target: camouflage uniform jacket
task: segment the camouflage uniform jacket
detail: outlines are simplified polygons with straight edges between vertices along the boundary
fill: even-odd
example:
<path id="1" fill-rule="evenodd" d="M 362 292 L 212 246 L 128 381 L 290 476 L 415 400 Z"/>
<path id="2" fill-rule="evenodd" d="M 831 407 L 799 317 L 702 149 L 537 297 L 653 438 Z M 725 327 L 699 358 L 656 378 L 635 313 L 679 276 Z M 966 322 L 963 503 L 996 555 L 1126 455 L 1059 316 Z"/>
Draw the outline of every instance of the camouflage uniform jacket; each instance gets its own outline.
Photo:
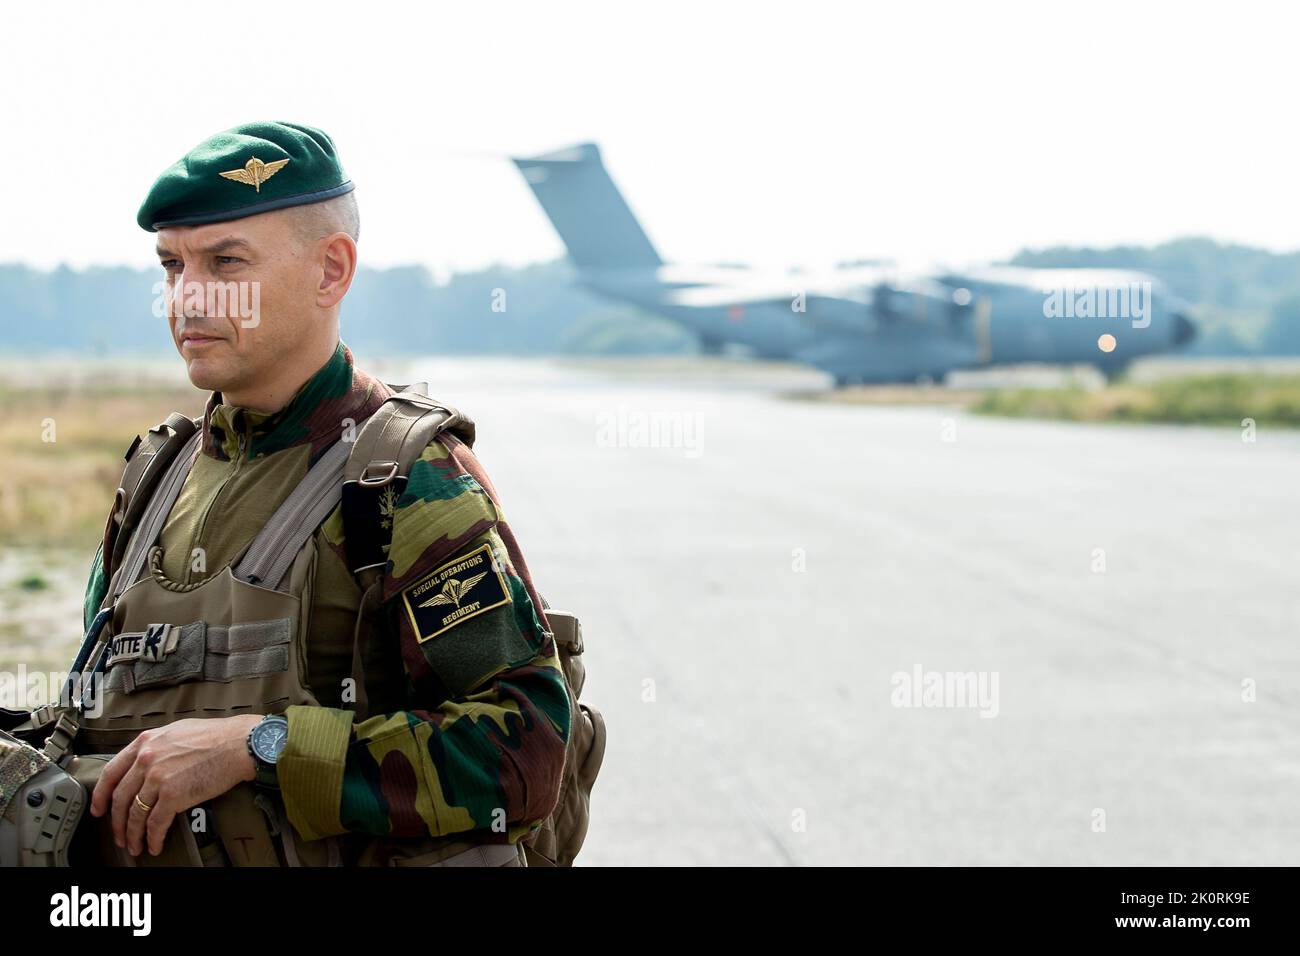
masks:
<path id="1" fill-rule="evenodd" d="M 515 842 L 540 824 L 556 805 L 570 723 L 569 702 L 560 663 L 531 577 L 490 482 L 470 448 L 446 432 L 430 443 L 412 468 L 404 492 L 389 504 L 392 538 L 382 597 L 382 640 L 370 640 L 365 660 L 372 715 L 362 720 L 342 704 L 351 669 L 351 638 L 361 594 L 345 562 L 342 513 L 337 507 L 316 532 L 317 564 L 307 656 L 308 684 L 322 706 L 290 706 L 288 741 L 277 768 L 288 820 L 307 839 L 350 833 L 400 838 L 461 836 L 479 842 Z M 204 413 L 202 450 L 161 532 L 162 574 L 182 586 L 202 581 L 231 563 L 322 453 L 341 437 L 350 422 L 361 423 L 393 390 L 353 366 L 352 354 L 341 342 L 332 357 L 279 412 L 267 415 L 224 404 L 214 392 Z M 107 591 L 101 547 L 93 562 L 85 603 L 87 623 Z M 503 573 L 455 578 L 456 565 L 486 547 Z M 386 687 L 370 688 L 373 672 L 397 676 Z M 324 653 L 317 644 L 348 651 Z M 329 630 L 335 640 L 316 641 Z"/>

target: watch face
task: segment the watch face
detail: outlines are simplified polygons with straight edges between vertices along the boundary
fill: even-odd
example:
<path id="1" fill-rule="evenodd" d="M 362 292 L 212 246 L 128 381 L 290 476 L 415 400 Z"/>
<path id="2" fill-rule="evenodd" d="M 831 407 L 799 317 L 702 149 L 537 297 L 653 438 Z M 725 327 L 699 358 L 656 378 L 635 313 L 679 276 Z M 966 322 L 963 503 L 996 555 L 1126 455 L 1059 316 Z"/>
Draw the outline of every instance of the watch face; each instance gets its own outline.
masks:
<path id="1" fill-rule="evenodd" d="M 268 763 L 276 763 L 287 742 L 287 719 L 278 716 L 265 719 L 254 728 L 251 740 L 252 749 L 260 759 Z"/>

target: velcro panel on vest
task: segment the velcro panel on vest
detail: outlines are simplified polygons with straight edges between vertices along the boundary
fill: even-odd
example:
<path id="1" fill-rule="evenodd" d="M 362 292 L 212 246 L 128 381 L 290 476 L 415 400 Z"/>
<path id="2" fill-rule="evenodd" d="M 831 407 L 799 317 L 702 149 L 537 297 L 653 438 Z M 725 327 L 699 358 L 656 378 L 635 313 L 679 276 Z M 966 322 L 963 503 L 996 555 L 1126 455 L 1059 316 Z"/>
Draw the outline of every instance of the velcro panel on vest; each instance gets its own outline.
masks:
<path id="1" fill-rule="evenodd" d="M 152 625 L 143 633 L 125 633 L 114 638 L 112 646 L 118 650 L 106 673 L 103 689 L 130 694 L 142 689 L 172 685 L 190 680 L 227 681 L 286 671 L 288 667 L 288 646 L 292 638 L 291 619 L 279 619 L 223 625 L 209 625 L 202 621 L 180 626 Z M 141 657 L 151 637 L 165 653 Z"/>
<path id="2" fill-rule="evenodd" d="M 226 681 L 285 671 L 288 667 L 288 647 L 292 638 L 291 621 L 287 617 L 272 620 L 234 624 L 228 627 L 210 626 L 207 633 L 207 655 L 204 666 L 204 680 Z"/>
<path id="3" fill-rule="evenodd" d="M 155 661 L 145 659 L 135 660 L 129 668 L 123 662 L 110 667 L 107 673 L 105 685 L 106 689 L 113 686 L 115 676 L 121 674 L 121 691 L 129 694 L 148 687 L 165 686 L 199 678 L 203 674 L 206 625 L 201 621 L 172 630 L 180 632 L 174 649 L 159 660 Z M 115 643 L 128 634 L 113 639 Z"/>
<path id="4" fill-rule="evenodd" d="M 197 628 L 201 630 L 204 624 L 200 623 L 182 626 L 155 623 L 142 632 L 124 632 L 111 638 L 108 645 L 107 667 L 128 660 L 161 661 L 175 651 L 179 641 L 188 627 L 190 635 L 189 644 L 194 642 L 193 632 Z"/>

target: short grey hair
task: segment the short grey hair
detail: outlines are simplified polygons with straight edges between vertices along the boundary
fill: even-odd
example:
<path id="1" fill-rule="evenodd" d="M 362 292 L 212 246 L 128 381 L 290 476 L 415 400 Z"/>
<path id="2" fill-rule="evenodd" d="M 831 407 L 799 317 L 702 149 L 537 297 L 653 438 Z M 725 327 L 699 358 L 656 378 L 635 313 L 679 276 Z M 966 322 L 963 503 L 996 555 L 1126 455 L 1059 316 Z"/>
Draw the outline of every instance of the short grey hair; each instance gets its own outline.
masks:
<path id="1" fill-rule="evenodd" d="M 305 241 L 313 241 L 338 232 L 344 232 L 355 241 L 359 241 L 360 224 L 358 207 L 354 191 L 320 202 L 295 207 L 291 209 L 296 216 L 299 235 Z"/>

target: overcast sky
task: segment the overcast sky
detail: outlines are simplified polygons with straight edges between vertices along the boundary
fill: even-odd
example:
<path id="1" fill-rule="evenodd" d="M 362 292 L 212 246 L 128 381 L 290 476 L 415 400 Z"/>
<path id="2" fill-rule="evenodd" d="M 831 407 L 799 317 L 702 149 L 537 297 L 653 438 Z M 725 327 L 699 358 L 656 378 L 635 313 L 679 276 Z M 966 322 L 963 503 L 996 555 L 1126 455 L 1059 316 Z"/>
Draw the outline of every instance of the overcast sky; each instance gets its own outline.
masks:
<path id="1" fill-rule="evenodd" d="M 875 255 L 964 265 L 1050 244 L 1152 243 L 1193 233 L 1285 250 L 1300 249 L 1300 121 L 1296 19 L 1278 4 L 892 4 L 878 11 L 863 4 L 649 3 L 385 4 L 246 0 L 232 4 L 24 4 L 7 6 L 0 36 L 0 176 L 4 190 L 0 261 L 151 264 L 153 238 L 134 225 L 135 211 L 156 173 L 210 133 L 253 119 L 284 119 L 321 126 L 334 137 L 361 202 L 363 263 L 425 263 L 437 272 L 553 259 L 563 248 L 517 172 L 503 159 L 592 139 L 662 255 L 671 261 L 817 266 Z"/>

